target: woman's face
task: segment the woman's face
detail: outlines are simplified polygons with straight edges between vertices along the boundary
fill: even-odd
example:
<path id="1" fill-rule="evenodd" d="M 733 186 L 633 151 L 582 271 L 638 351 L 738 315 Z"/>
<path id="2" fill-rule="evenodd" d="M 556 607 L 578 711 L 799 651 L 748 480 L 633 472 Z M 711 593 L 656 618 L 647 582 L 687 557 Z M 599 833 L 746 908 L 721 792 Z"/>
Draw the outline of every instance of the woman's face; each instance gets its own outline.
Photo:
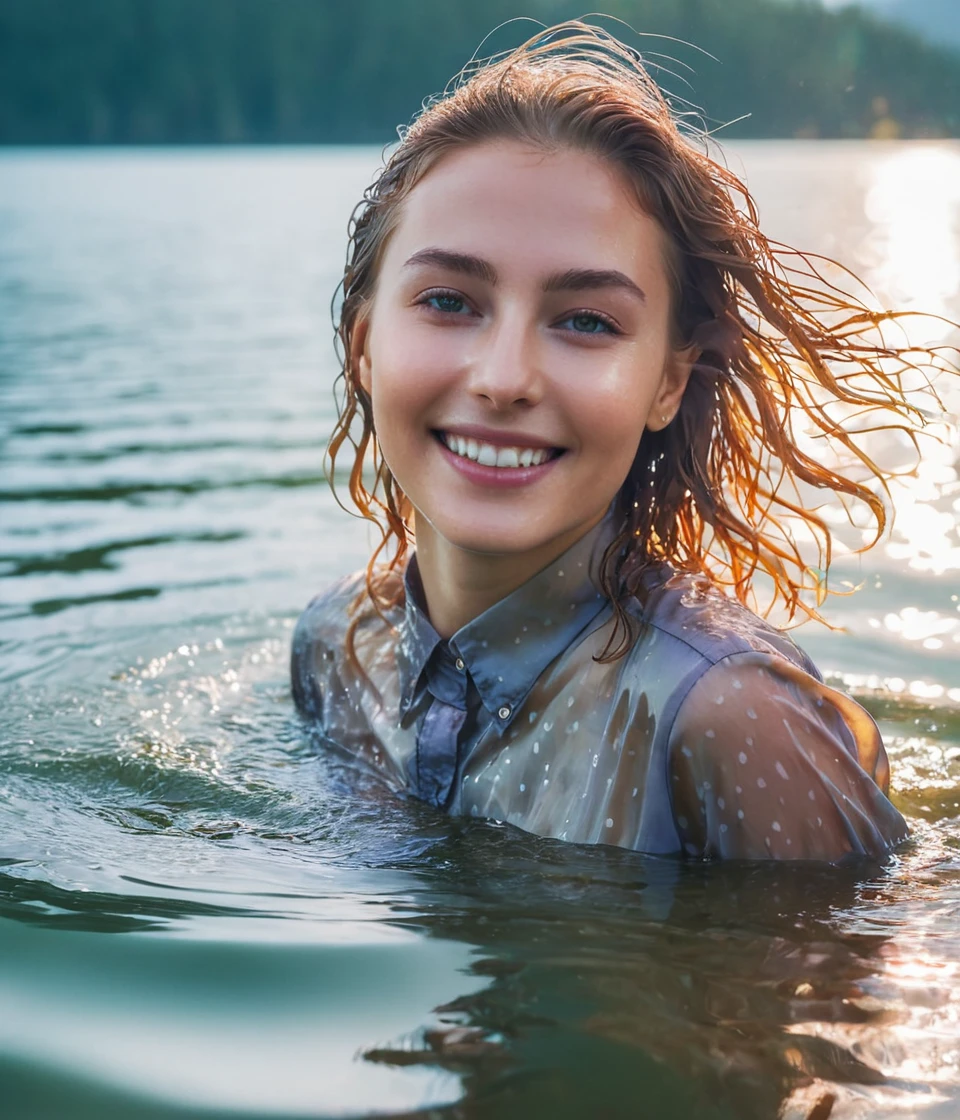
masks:
<path id="1" fill-rule="evenodd" d="M 558 553 L 600 520 L 627 475 L 645 427 L 660 428 L 676 412 L 689 372 L 689 355 L 672 350 L 670 342 L 670 291 L 661 227 L 641 210 L 620 176 L 597 157 L 568 149 L 546 154 L 509 140 L 475 145 L 445 156 L 411 191 L 383 255 L 371 312 L 356 331 L 354 352 L 361 381 L 372 399 L 376 432 L 385 461 L 415 509 L 417 538 L 432 531 L 457 548 L 483 554 Z"/>

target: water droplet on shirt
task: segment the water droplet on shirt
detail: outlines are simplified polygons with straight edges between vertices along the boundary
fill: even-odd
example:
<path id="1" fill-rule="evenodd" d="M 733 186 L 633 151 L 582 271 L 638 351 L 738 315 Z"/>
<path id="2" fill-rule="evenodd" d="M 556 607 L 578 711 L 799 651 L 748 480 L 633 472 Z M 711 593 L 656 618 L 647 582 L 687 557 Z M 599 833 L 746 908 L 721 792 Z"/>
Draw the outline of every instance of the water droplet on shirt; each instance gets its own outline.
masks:
<path id="1" fill-rule="evenodd" d="M 607 818 L 605 824 L 608 829 L 613 827 L 614 823 L 613 818 Z"/>
<path id="2" fill-rule="evenodd" d="M 526 787 L 525 783 L 521 783 L 519 786 L 520 793 L 525 792 L 526 788 Z"/>
<path id="3" fill-rule="evenodd" d="M 533 754 L 538 754 L 540 745 L 538 741 L 534 742 L 532 749 Z"/>

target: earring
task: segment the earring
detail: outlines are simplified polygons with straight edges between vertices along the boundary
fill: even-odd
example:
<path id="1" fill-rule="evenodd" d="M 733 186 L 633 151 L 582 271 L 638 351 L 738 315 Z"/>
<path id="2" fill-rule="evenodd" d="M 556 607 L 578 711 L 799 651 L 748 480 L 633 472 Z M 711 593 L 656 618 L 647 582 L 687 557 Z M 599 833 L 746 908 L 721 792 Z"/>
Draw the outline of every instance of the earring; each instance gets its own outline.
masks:
<path id="1" fill-rule="evenodd" d="M 664 424 L 665 425 L 669 423 L 671 418 L 667 414 L 662 414 L 661 419 Z"/>

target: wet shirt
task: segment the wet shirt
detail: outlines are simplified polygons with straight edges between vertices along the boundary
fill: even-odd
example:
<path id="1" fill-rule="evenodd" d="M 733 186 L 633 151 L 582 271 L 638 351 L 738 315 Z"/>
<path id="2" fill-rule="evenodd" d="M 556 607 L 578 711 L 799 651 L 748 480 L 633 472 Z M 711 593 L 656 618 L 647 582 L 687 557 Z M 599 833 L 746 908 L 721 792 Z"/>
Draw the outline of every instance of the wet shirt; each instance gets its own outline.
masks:
<path id="1" fill-rule="evenodd" d="M 444 641 L 426 616 L 414 556 L 405 574 L 405 604 L 385 620 L 370 609 L 353 616 L 363 574 L 345 579 L 315 599 L 301 616 L 292 641 L 292 682 L 296 705 L 325 742 L 375 769 L 386 783 L 454 813 L 506 821 L 534 833 L 575 842 L 612 844 L 651 853 L 730 858 L 838 859 L 850 854 L 882 855 L 906 835 L 906 824 L 885 795 L 889 769 L 879 732 L 870 715 L 850 698 L 825 685 L 814 664 L 790 639 L 699 576 L 663 568 L 648 574 L 642 595 L 630 604 L 638 635 L 628 653 L 614 662 L 598 662 L 613 627 L 611 604 L 597 588 L 594 574 L 603 539 L 600 526 L 540 573 Z M 353 618 L 355 661 L 346 655 L 346 638 Z"/>

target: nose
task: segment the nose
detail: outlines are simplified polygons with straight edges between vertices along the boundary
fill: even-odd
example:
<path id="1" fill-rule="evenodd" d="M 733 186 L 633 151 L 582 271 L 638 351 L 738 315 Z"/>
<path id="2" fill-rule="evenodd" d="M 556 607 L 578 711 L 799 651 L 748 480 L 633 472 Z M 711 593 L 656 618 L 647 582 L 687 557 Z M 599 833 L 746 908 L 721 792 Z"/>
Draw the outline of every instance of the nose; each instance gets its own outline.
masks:
<path id="1" fill-rule="evenodd" d="M 495 322 L 482 335 L 470 366 L 468 384 L 471 392 L 484 400 L 497 411 L 505 411 L 517 406 L 531 407 L 542 399 L 544 386 L 535 326 L 530 324 L 520 315 L 507 315 Z"/>

